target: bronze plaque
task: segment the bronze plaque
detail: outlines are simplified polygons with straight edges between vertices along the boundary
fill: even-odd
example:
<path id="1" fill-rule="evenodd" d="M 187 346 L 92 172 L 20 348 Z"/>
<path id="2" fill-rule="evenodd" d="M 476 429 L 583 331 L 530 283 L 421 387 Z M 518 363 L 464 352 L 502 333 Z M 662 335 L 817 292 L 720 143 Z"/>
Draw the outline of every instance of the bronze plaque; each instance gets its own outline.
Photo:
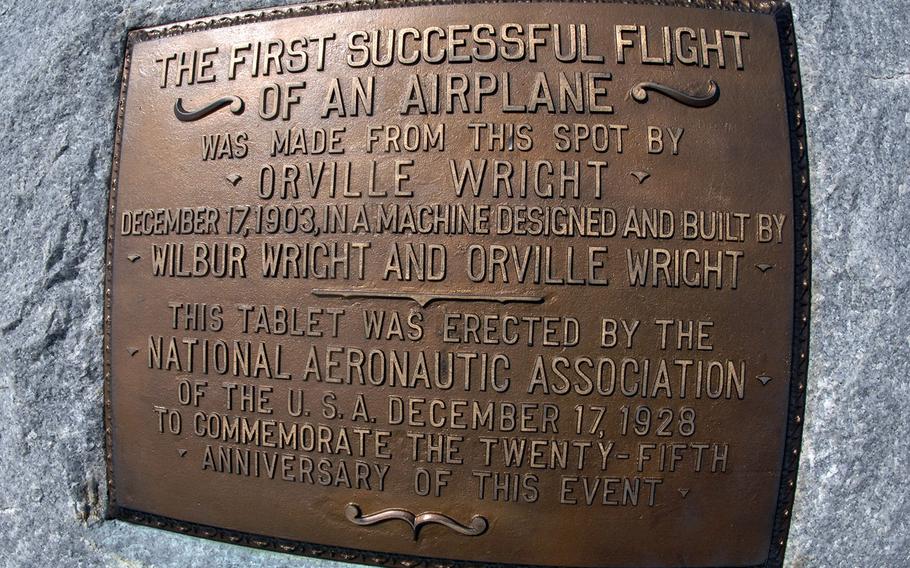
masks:
<path id="1" fill-rule="evenodd" d="M 807 359 L 809 276 L 808 174 L 797 58 L 789 7 L 774 0 L 663 2 L 453 3 L 339 2 L 275 8 L 135 31 L 129 35 L 118 118 L 107 249 L 105 405 L 111 517 L 258 547 L 381 565 L 708 566 L 778 566 L 782 563 L 797 468 Z"/>

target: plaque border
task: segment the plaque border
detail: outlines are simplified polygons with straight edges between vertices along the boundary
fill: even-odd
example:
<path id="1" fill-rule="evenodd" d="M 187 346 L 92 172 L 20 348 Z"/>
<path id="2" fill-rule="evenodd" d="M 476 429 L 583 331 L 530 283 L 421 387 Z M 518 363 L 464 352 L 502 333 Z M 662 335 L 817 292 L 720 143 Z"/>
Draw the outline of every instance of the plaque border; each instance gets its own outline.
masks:
<path id="1" fill-rule="evenodd" d="M 262 9 L 151 27 L 129 30 L 126 40 L 116 116 L 110 177 L 105 246 L 103 339 L 103 403 L 107 498 L 104 520 L 121 520 L 189 535 L 262 549 L 338 561 L 399 568 L 516 568 L 520 566 L 548 568 L 544 566 L 443 559 L 315 544 L 204 525 L 118 506 L 113 478 L 113 456 L 111 388 L 111 345 L 112 265 L 124 116 L 133 45 L 141 42 L 231 26 L 315 15 L 375 9 L 440 5 L 505 3 L 581 3 L 665 6 L 742 12 L 767 15 L 774 18 L 778 32 L 789 125 L 794 221 L 794 283 L 790 388 L 785 446 L 774 523 L 766 562 L 746 568 L 777 568 L 783 565 L 795 495 L 802 437 L 808 367 L 811 299 L 811 231 L 810 178 L 803 97 L 792 9 L 787 0 L 347 0 L 328 1 Z"/>

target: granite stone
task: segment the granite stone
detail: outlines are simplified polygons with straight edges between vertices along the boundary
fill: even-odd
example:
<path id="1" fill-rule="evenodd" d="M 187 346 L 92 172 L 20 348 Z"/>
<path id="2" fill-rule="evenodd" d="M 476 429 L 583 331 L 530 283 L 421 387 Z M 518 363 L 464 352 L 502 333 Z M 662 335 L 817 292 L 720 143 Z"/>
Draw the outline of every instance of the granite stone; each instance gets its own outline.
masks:
<path id="1" fill-rule="evenodd" d="M 0 566 L 147 567 L 223 566 L 318 567 L 343 565 L 227 545 L 101 518 L 105 502 L 102 421 L 102 308 L 103 244 L 118 77 L 127 29 L 275 4 L 276 0 L 236 1 L 170 0 L 5 1 L 0 3 L 0 122 L 0 169 L 6 181 L 0 192 L 2 223 L 0 353 Z M 910 566 L 910 501 L 905 490 L 910 461 L 910 249 L 910 10 L 905 0 L 793 0 L 803 74 L 812 174 L 814 272 L 811 359 L 804 445 L 787 565 L 793 568 Z"/>

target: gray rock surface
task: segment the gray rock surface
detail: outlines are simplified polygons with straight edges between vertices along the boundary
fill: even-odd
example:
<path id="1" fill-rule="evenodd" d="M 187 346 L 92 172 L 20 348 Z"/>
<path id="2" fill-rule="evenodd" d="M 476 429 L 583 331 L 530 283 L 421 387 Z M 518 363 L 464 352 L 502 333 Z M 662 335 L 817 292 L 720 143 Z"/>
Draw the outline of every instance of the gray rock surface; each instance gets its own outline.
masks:
<path id="1" fill-rule="evenodd" d="M 276 1 L 127 0 L 11 1 L 0 2 L 0 154 L 2 227 L 0 349 L 0 566 L 342 566 L 331 563 L 236 547 L 101 519 L 104 496 L 101 364 L 103 240 L 118 75 L 126 29 L 272 4 Z M 792 567 L 893 567 L 910 565 L 910 504 L 905 487 L 910 463 L 910 274 L 906 267 L 910 259 L 910 11 L 905 0 L 795 0 L 811 152 L 814 217 L 813 335 L 805 441 L 787 564 Z"/>

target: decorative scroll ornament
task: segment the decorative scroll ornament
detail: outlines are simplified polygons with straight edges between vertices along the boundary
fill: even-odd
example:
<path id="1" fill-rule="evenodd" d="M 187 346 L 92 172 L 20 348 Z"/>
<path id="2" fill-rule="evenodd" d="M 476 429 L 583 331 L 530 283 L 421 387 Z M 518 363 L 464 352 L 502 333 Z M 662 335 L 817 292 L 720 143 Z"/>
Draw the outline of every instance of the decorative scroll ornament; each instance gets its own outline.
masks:
<path id="1" fill-rule="evenodd" d="M 629 174 L 634 177 L 638 182 L 640 186 L 647 179 L 652 175 L 648 172 L 644 171 L 634 171 Z"/>
<path id="2" fill-rule="evenodd" d="M 419 536 L 420 529 L 426 524 L 440 524 L 460 534 L 467 536 L 478 536 L 484 533 L 488 527 L 488 522 L 486 518 L 480 515 L 474 515 L 471 519 L 469 525 L 464 525 L 443 514 L 434 512 L 426 512 L 416 515 L 404 509 L 386 509 L 367 515 L 363 515 L 359 506 L 350 502 L 345 509 L 345 517 L 353 523 L 360 526 L 368 526 L 392 520 L 400 520 L 410 525 L 415 541 Z"/>
<path id="3" fill-rule="evenodd" d="M 225 107 L 230 106 L 230 110 L 235 116 L 244 113 L 245 103 L 239 96 L 230 95 L 218 99 L 198 110 L 192 111 L 187 111 L 183 106 L 182 98 L 178 98 L 174 106 L 174 113 L 177 119 L 183 122 L 190 122 L 198 120 L 207 116 Z"/>
<path id="4" fill-rule="evenodd" d="M 338 290 L 316 289 L 311 292 L 316 297 L 357 298 L 370 299 L 409 299 L 418 303 L 422 308 L 433 302 L 440 301 L 491 302 L 502 304 L 513 303 L 527 303 L 536 304 L 543 303 L 545 299 L 543 296 L 519 296 L 485 295 L 461 293 L 434 293 L 404 292 L 369 290 Z"/>
<path id="5" fill-rule="evenodd" d="M 648 91 L 653 91 L 664 95 L 680 103 L 690 107 L 699 108 L 709 107 L 718 101 L 720 96 L 720 89 L 718 84 L 714 80 L 710 80 L 708 86 L 706 94 L 702 95 L 698 94 L 691 94 L 683 92 L 659 83 L 651 82 L 642 82 L 635 85 L 631 88 L 630 93 L 631 97 L 636 101 L 640 103 L 644 103 L 648 101 Z"/>

